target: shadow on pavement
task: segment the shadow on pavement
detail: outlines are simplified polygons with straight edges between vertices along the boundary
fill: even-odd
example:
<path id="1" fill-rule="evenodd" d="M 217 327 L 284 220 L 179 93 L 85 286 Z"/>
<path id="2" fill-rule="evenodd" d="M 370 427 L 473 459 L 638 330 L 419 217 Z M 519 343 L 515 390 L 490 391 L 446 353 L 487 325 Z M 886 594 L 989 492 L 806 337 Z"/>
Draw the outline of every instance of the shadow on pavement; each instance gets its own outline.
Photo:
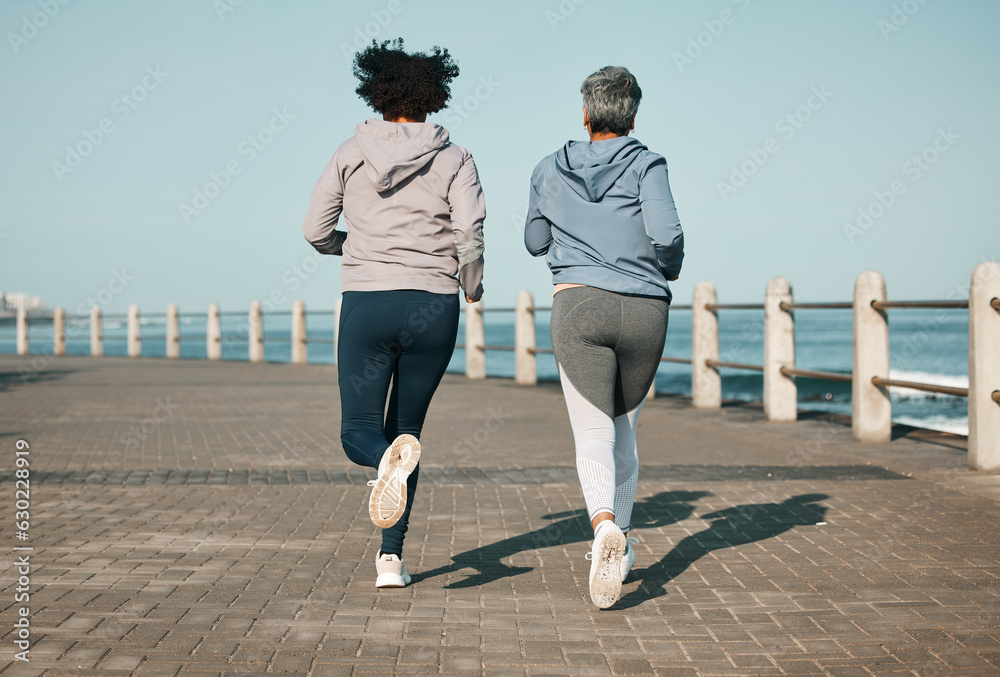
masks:
<path id="1" fill-rule="evenodd" d="M 593 535 L 585 509 L 545 515 L 543 519 L 555 520 L 551 524 L 536 530 L 454 555 L 450 565 L 412 574 L 413 583 L 469 568 L 477 570 L 465 579 L 444 586 L 448 589 L 475 587 L 501 579 L 532 571 L 532 567 L 515 567 L 504 564 L 501 560 L 517 553 L 559 545 L 567 545 L 577 543 L 590 543 Z M 637 501 L 633 510 L 633 528 L 653 528 L 666 526 L 690 517 L 694 511 L 693 502 L 711 494 L 705 491 L 667 491 Z"/>
<path id="2" fill-rule="evenodd" d="M 772 538 L 799 526 L 810 526 L 822 521 L 828 507 L 816 503 L 830 497 L 825 494 L 804 494 L 788 498 L 780 503 L 744 504 L 703 515 L 702 519 L 715 520 L 706 530 L 685 537 L 658 562 L 644 569 L 633 570 L 632 576 L 641 579 L 637 589 L 623 596 L 613 608 L 632 608 L 647 600 L 666 595 L 665 585 L 683 572 L 695 562 L 712 551 L 743 545 Z"/>
<path id="3" fill-rule="evenodd" d="M 70 374 L 75 373 L 76 370 L 35 367 L 30 360 L 24 360 L 21 367 L 16 371 L 0 370 L 0 391 L 5 391 L 17 386 L 21 386 L 33 383 L 53 381 L 61 379 Z"/>

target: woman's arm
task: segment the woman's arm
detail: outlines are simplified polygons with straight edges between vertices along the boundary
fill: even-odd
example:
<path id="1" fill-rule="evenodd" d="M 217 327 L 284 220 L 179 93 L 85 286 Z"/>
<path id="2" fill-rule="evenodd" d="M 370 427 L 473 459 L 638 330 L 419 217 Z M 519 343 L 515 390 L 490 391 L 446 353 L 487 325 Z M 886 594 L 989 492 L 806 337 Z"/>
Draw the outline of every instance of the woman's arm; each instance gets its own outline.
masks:
<path id="1" fill-rule="evenodd" d="M 540 193 L 538 185 L 540 170 L 540 164 L 533 173 L 531 180 L 528 209 L 525 227 L 524 238 L 525 246 L 532 256 L 541 256 L 546 254 L 552 242 L 551 223 L 540 211 Z"/>
<path id="2" fill-rule="evenodd" d="M 639 194 L 641 210 L 646 230 L 653 244 L 659 266 L 667 280 L 676 280 L 679 276 L 684 255 L 684 237 L 669 186 L 666 160 L 658 155 L 646 168 L 639 179 Z"/>
<path id="3" fill-rule="evenodd" d="M 458 172 L 449 189 L 448 201 L 451 207 L 451 219 L 459 267 L 459 282 L 468 299 L 474 302 L 479 300 L 484 292 L 482 284 L 484 269 L 484 242 L 483 227 L 486 213 L 484 196 L 474 161 L 471 155 L 467 154 Z"/>
<path id="4" fill-rule="evenodd" d="M 344 187 L 350 172 L 348 167 L 342 166 L 341 157 L 344 146 L 340 147 L 328 164 L 314 188 L 302 227 L 303 234 L 313 247 L 322 254 L 341 255 L 343 245 L 347 237 L 347 233 L 335 229 L 343 209 Z"/>

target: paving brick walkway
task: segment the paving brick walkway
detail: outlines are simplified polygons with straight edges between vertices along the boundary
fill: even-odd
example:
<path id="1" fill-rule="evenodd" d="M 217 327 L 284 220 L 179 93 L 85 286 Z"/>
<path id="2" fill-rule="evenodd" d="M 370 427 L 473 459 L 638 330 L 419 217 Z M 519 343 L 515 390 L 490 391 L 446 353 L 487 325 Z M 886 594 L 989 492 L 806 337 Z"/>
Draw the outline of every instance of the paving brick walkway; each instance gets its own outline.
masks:
<path id="1" fill-rule="evenodd" d="M 854 445 L 843 420 L 812 416 L 790 425 L 767 424 L 757 406 L 735 405 L 718 412 L 694 411 L 681 399 L 661 398 L 647 405 L 639 429 L 641 472 L 634 522 L 639 560 L 618 604 L 603 612 L 590 605 L 587 588 L 589 533 L 575 471 L 568 421 L 557 386 L 518 388 L 508 381 L 446 377 L 424 428 L 421 481 L 404 557 L 415 581 L 404 590 L 375 591 L 373 561 L 380 542 L 365 510 L 370 472 L 351 465 L 341 453 L 334 367 L 79 358 L 52 359 L 43 367 L 9 356 L 0 360 L 0 562 L 0 671 L 3 675 L 436 674 L 531 675 L 963 675 L 1000 674 L 1000 478 L 965 471 L 965 438 L 900 429 L 889 445 Z M 30 664 L 14 660 L 17 614 L 14 546 L 30 546 Z M 14 540 L 14 447 L 17 439 L 29 440 L 32 478 L 30 540 Z"/>

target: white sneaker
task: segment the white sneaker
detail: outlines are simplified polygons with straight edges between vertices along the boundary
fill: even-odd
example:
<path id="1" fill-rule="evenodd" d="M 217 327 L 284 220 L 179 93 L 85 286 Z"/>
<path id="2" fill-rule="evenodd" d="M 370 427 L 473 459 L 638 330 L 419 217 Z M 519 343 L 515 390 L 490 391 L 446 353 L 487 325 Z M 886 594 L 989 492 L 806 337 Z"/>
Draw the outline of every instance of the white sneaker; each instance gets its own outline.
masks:
<path id="1" fill-rule="evenodd" d="M 384 454 L 380 462 L 377 479 L 369 481 L 368 485 L 373 487 L 369 501 L 369 514 L 375 526 L 383 529 L 392 527 L 402 515 L 406 508 L 407 488 L 407 478 L 417 465 L 421 452 L 419 441 L 412 435 L 404 434 L 397 437 Z"/>
<path id="2" fill-rule="evenodd" d="M 377 579 L 375 585 L 376 588 L 401 588 L 409 585 L 411 581 L 411 577 L 401 559 L 396 554 L 383 554 L 379 551 L 376 561 Z"/>
<path id="3" fill-rule="evenodd" d="M 627 545 L 626 537 L 613 521 L 607 520 L 599 525 L 595 533 L 594 543 L 590 554 L 591 564 L 589 584 L 592 601 L 598 608 L 609 608 L 619 599 L 622 583 L 621 569 L 623 556 Z"/>
<path id="4" fill-rule="evenodd" d="M 622 583 L 626 581 L 634 565 L 636 559 L 636 555 L 633 546 L 639 543 L 638 539 L 634 537 L 626 537 L 626 547 L 624 555 L 622 558 L 620 567 L 621 573 L 621 577 Z"/>

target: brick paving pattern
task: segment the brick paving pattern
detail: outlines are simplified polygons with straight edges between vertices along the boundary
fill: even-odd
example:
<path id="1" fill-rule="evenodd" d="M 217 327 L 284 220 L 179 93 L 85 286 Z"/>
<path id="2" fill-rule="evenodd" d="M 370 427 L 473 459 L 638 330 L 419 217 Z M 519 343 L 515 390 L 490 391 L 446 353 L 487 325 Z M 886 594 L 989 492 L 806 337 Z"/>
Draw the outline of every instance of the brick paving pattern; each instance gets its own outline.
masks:
<path id="1" fill-rule="evenodd" d="M 589 530 L 575 473 L 568 420 L 556 385 L 520 388 L 507 381 L 446 376 L 424 428 L 421 484 L 404 555 L 415 582 L 407 589 L 377 591 L 373 588 L 377 532 L 367 517 L 368 471 L 349 464 L 340 450 L 335 367 L 61 357 L 36 370 L 28 359 L 0 359 L 0 491 L 3 574 L 0 580 L 0 675 L 317 675 L 442 674 L 521 675 L 985 675 L 1000 674 L 1000 506 L 994 499 L 1000 479 L 964 470 L 965 438 L 899 428 L 891 445 L 854 445 L 843 420 L 806 414 L 798 424 L 769 425 L 755 405 L 733 405 L 716 412 L 695 411 L 677 397 L 647 403 L 638 431 L 642 471 L 633 523 L 639 542 L 636 567 L 612 610 L 593 608 L 587 591 Z M 23 438 L 31 443 L 31 662 L 14 661 L 15 586 L 14 541 L 13 442 Z"/>

